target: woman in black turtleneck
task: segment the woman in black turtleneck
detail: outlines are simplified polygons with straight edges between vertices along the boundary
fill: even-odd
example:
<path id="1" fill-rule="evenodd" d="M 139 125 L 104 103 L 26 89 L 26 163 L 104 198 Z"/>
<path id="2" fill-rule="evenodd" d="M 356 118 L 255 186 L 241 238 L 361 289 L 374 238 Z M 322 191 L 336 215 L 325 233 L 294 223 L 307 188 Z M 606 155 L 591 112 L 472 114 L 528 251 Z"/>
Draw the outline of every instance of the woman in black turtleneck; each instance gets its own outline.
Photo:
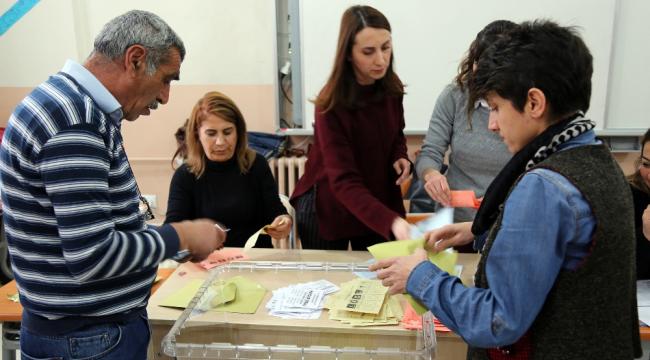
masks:
<path id="1" fill-rule="evenodd" d="M 187 158 L 185 163 L 176 170 L 171 182 L 165 223 L 201 218 L 210 218 L 231 229 L 228 233 L 225 246 L 242 247 L 248 238 L 264 225 L 271 224 L 267 231 L 274 238 L 283 238 L 288 235 L 292 225 L 292 218 L 288 215 L 279 198 L 277 187 L 266 160 L 260 155 L 248 148 L 245 123 L 242 114 L 232 100 L 220 92 L 209 92 L 202 97 L 195 106 L 187 124 L 186 133 Z M 270 236 L 260 236 L 256 247 L 272 247 Z"/>
<path id="2" fill-rule="evenodd" d="M 628 176 L 633 196 L 635 212 L 635 223 L 637 242 L 636 253 L 637 261 L 637 279 L 650 279 L 650 128 L 644 135 L 641 140 L 641 153 L 637 163 L 637 170 L 632 174 Z"/>

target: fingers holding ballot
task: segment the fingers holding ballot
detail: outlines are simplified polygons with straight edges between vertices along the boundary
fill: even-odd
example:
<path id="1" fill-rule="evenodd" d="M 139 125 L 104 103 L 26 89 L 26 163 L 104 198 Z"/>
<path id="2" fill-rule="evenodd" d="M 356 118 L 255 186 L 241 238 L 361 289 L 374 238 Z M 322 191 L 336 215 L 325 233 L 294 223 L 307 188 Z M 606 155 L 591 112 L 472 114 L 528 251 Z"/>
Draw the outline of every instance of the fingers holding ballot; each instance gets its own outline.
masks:
<path id="1" fill-rule="evenodd" d="M 425 247 L 433 252 L 439 252 L 451 247 L 463 245 L 471 243 L 474 239 L 474 235 L 471 231 L 472 222 L 464 222 L 462 223 L 458 223 L 446 225 L 434 230 L 428 232 L 424 234 L 425 243 Z"/>
<path id="2" fill-rule="evenodd" d="M 292 219 L 289 215 L 281 215 L 276 217 L 272 223 L 264 228 L 264 231 L 270 236 L 275 239 L 279 239 L 286 238 L 289 234 L 293 224 Z"/>
<path id="3" fill-rule="evenodd" d="M 377 278 L 381 280 L 383 285 L 389 288 L 388 293 L 391 294 L 405 293 L 406 285 L 410 273 L 420 263 L 428 260 L 427 251 L 419 247 L 412 255 L 390 258 L 381 260 L 369 266 L 369 271 L 377 271 Z"/>

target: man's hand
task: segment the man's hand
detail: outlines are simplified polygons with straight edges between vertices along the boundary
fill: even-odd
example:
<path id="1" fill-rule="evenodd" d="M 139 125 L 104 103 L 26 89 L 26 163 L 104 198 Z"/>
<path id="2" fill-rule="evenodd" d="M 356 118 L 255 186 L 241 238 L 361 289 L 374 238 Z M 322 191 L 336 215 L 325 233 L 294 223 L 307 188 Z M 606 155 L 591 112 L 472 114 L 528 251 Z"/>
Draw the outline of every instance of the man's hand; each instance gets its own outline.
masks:
<path id="1" fill-rule="evenodd" d="M 186 249 L 190 251 L 191 257 L 188 259 L 193 262 L 199 262 L 205 259 L 214 251 L 222 248 L 226 238 L 226 233 L 221 227 L 216 227 L 214 221 L 207 219 L 190 220 L 170 224 L 176 231 L 179 237 L 180 243 L 180 250 Z"/>

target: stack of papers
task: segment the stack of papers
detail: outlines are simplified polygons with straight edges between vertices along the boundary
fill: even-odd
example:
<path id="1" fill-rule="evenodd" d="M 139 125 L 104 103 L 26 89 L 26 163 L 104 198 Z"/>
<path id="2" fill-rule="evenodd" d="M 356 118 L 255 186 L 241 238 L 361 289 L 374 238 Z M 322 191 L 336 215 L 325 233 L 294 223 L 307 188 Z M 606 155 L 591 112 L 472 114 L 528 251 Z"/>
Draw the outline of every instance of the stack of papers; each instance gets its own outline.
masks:
<path id="1" fill-rule="evenodd" d="M 399 256 L 406 256 L 411 254 L 418 248 L 423 248 L 425 243 L 423 239 L 417 240 L 408 240 L 392 241 L 381 243 L 368 247 L 368 251 L 372 254 L 374 258 L 378 260 Z M 451 274 L 455 274 L 455 268 L 458 256 L 457 252 L 451 249 L 447 249 L 438 253 L 428 253 L 428 259 L 442 270 Z M 406 298 L 420 316 L 428 310 L 409 295 L 405 295 Z"/>
<path id="2" fill-rule="evenodd" d="M 272 297 L 266 305 L 270 315 L 280 317 L 286 319 L 318 319 L 324 306 L 326 296 L 339 290 L 336 285 L 326 280 L 320 280 L 311 282 L 292 285 L 275 290 Z"/>
<path id="3" fill-rule="evenodd" d="M 339 321 L 354 326 L 362 326 L 395 325 L 399 323 L 403 315 L 398 299 L 392 296 L 387 296 L 387 288 L 383 286 L 379 280 L 371 280 L 358 278 L 342 284 L 341 285 L 341 291 L 334 295 L 330 296 L 326 302 L 325 307 L 330 310 L 330 319 Z"/>

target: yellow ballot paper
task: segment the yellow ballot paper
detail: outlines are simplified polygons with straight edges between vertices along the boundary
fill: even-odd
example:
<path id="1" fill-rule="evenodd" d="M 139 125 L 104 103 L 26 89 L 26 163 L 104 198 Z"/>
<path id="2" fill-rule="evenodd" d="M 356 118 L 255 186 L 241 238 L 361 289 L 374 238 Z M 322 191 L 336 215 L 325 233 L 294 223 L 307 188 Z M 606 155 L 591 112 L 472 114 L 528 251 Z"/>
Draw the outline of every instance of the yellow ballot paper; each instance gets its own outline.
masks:
<path id="1" fill-rule="evenodd" d="M 160 306 L 180 308 L 186 308 L 201 286 L 205 280 L 197 279 L 192 280 L 179 290 L 170 295 L 161 302 Z"/>
<path id="2" fill-rule="evenodd" d="M 375 259 L 379 260 L 392 257 L 410 255 L 418 248 L 424 248 L 425 240 L 421 239 L 418 240 L 406 240 L 392 241 L 381 243 L 368 247 L 368 251 L 372 254 Z M 428 257 L 430 261 L 444 271 L 454 275 L 454 269 L 457 262 L 458 253 L 450 249 L 436 253 L 429 253 Z M 404 295 L 419 315 L 424 313 L 428 310 L 409 295 Z"/>
<path id="3" fill-rule="evenodd" d="M 214 307 L 213 310 L 217 311 L 252 314 L 256 312 L 266 293 L 266 289 L 258 283 L 241 276 L 236 276 L 227 280 L 225 284 L 234 284 L 236 287 L 236 295 L 234 300 Z"/>
<path id="4" fill-rule="evenodd" d="M 266 230 L 268 229 L 266 228 L 272 228 L 271 224 L 263 226 L 260 230 L 259 230 L 255 233 L 249 237 L 244 246 L 244 249 L 249 249 L 254 247 L 255 246 L 259 236 L 262 234 L 267 234 Z M 285 223 L 285 219 L 283 217 L 277 225 L 281 225 Z"/>
<path id="5" fill-rule="evenodd" d="M 355 312 L 378 314 L 382 307 L 388 289 L 381 284 L 381 281 L 375 280 L 362 279 L 358 283 L 356 287 L 349 293 L 345 299 L 345 310 Z"/>
<path id="6" fill-rule="evenodd" d="M 215 294 L 211 299 L 210 303 L 213 308 L 218 306 L 235 300 L 237 291 L 237 287 L 235 283 L 229 282 L 227 283 L 215 284 L 210 287 L 215 290 Z"/>
<path id="7" fill-rule="evenodd" d="M 324 308 L 329 309 L 329 318 L 353 326 L 367 326 L 394 325 L 398 324 L 404 314 L 398 300 L 393 296 L 386 296 L 387 288 L 383 287 L 379 280 L 370 280 L 358 278 L 341 284 L 338 292 L 327 297 Z M 364 295 L 360 297 L 360 290 Z"/>
<path id="8" fill-rule="evenodd" d="M 266 234 L 265 229 L 268 225 L 266 225 L 260 229 L 248 238 L 249 239 L 245 242 L 244 249 L 246 250 L 254 247 L 255 246 L 258 239 L 259 235 L 264 234 Z"/>

